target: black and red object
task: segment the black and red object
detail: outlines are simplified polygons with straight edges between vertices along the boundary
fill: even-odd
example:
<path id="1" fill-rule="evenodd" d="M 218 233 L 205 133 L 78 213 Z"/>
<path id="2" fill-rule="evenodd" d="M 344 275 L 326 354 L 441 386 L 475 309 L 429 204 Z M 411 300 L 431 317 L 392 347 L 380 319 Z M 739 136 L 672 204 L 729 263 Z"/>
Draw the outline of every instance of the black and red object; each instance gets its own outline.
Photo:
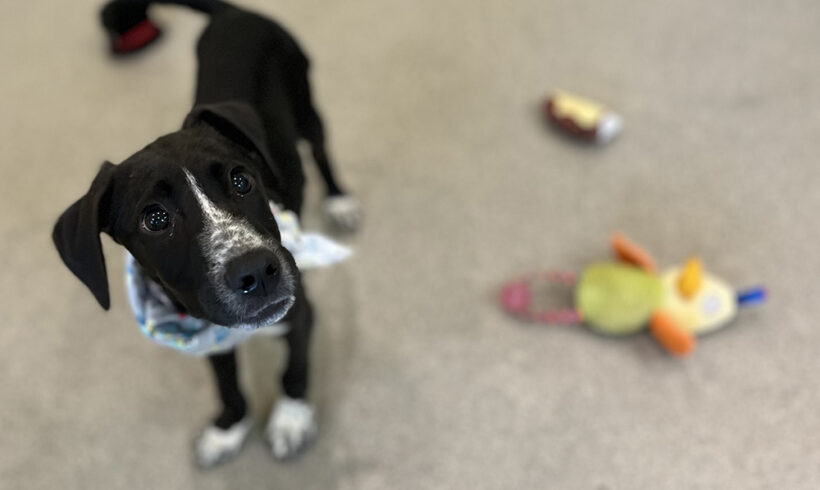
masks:
<path id="1" fill-rule="evenodd" d="M 124 55 L 138 51 L 151 44 L 159 38 L 161 31 L 147 16 L 147 2 L 111 1 L 101 10 L 101 20 L 109 35 L 111 51 L 116 55 Z"/>

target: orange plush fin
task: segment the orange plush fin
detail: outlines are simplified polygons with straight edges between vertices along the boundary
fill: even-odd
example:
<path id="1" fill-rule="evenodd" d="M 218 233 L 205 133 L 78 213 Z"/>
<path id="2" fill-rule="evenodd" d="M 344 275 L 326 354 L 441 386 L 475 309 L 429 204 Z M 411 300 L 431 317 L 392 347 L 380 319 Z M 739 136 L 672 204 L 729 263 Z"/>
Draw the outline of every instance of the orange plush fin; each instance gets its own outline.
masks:
<path id="1" fill-rule="evenodd" d="M 695 336 L 688 330 L 680 326 L 673 316 L 667 312 L 657 311 L 651 316 L 650 332 L 655 339 L 665 350 L 674 355 L 682 357 L 687 355 L 694 350 L 696 343 Z"/>
<path id="2" fill-rule="evenodd" d="M 654 261 L 652 257 L 647 251 L 628 239 L 622 233 L 615 233 L 611 240 L 611 245 L 616 256 L 620 260 L 637 266 L 645 270 L 646 272 L 654 274 L 657 269 Z"/>

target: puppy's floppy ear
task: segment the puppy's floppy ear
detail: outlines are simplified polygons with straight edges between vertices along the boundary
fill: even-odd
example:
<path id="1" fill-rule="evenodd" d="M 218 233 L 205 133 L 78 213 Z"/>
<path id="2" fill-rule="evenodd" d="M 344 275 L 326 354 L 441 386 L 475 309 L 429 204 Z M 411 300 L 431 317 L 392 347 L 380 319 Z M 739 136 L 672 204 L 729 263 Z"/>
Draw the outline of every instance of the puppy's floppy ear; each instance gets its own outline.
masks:
<path id="1" fill-rule="evenodd" d="M 106 269 L 99 233 L 108 225 L 107 221 L 110 213 L 111 187 L 112 176 L 116 167 L 109 162 L 103 163 L 88 192 L 65 211 L 58 220 L 53 230 L 52 237 L 60 256 L 66 265 L 91 291 L 101 306 L 108 311 L 110 305 L 110 300 Z"/>
<path id="2" fill-rule="evenodd" d="M 254 151 L 260 155 L 276 177 L 280 177 L 277 167 L 274 163 L 269 151 L 265 129 L 262 121 L 256 112 L 249 104 L 239 101 L 228 101 L 219 103 L 198 105 L 187 115 L 182 128 L 187 128 L 202 123 L 208 124 L 224 136 L 249 150 Z"/>

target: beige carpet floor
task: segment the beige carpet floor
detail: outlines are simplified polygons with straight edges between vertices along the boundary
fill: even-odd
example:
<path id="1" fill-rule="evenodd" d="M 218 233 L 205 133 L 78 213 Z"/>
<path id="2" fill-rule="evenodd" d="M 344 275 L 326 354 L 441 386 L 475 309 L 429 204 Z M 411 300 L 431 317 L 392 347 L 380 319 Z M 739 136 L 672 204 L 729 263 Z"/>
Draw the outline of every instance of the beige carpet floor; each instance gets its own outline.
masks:
<path id="1" fill-rule="evenodd" d="M 318 311 L 312 396 L 318 406 L 321 429 L 316 445 L 297 462 L 276 463 L 257 434 L 233 463 L 203 474 L 191 465 L 190 441 L 215 410 L 215 395 L 205 363 L 160 348 L 141 338 L 128 309 L 122 285 L 122 253 L 105 238 L 114 308 L 106 314 L 60 263 L 48 235 L 57 215 L 86 189 L 101 160 L 120 161 L 154 138 L 178 127 L 192 100 L 195 38 L 205 19 L 181 9 L 156 8 L 156 18 L 166 29 L 163 41 L 145 54 L 122 61 L 109 59 L 97 20 L 98 1 L 5 0 L 0 18 L 0 259 L 0 487 L 11 489 L 526 489 L 820 489 L 820 251 L 820 164 L 820 3 L 810 0 L 782 2 L 498 0 L 242 0 L 288 24 L 313 56 L 316 95 L 331 130 L 332 146 L 343 179 L 361 200 L 367 217 L 360 233 L 345 240 L 356 249 L 355 259 L 335 268 L 311 273 L 307 280 Z M 768 305 L 744 312 L 732 327 L 707 338 L 689 360 L 670 359 L 645 335 L 612 342 L 579 329 L 523 326 L 500 312 L 494 299 L 498 286 L 510 276 L 549 266 L 576 269 L 607 254 L 607 238 L 621 229 L 651 250 L 662 265 L 700 253 L 708 268 L 737 286 L 765 284 L 772 294 Z M 603 100 L 625 117 L 625 132 L 613 145 L 597 149 L 573 143 L 541 125 L 536 108 L 548 90 L 561 87 Z M 275 383 L 283 352 L 277 342 L 260 340 L 243 348 L 244 382 L 260 427 L 278 390 Z M 313 180 L 305 225 L 322 229 L 317 181 Z"/>

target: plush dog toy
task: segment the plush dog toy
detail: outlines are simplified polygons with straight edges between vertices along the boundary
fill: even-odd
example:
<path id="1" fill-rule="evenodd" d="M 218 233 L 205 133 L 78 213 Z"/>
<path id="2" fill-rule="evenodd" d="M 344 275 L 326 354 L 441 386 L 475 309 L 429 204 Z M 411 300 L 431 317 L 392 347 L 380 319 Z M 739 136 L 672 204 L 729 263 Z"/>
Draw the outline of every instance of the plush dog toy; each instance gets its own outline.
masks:
<path id="1" fill-rule="evenodd" d="M 696 343 L 696 336 L 722 328 L 735 318 L 739 307 L 765 301 L 766 291 L 760 287 L 737 293 L 724 281 L 705 272 L 698 258 L 689 259 L 683 266 L 671 268 L 657 276 L 655 262 L 647 252 L 618 233 L 612 238 L 612 246 L 618 261 L 594 263 L 587 267 L 578 278 L 573 273 L 549 272 L 507 283 L 501 290 L 501 303 L 508 312 L 530 321 L 557 324 L 584 324 L 594 331 L 613 336 L 621 336 L 635 333 L 647 328 L 660 345 L 671 354 L 684 356 L 692 352 Z M 538 311 L 534 310 L 533 281 L 543 281 L 574 286 L 574 309 Z"/>

